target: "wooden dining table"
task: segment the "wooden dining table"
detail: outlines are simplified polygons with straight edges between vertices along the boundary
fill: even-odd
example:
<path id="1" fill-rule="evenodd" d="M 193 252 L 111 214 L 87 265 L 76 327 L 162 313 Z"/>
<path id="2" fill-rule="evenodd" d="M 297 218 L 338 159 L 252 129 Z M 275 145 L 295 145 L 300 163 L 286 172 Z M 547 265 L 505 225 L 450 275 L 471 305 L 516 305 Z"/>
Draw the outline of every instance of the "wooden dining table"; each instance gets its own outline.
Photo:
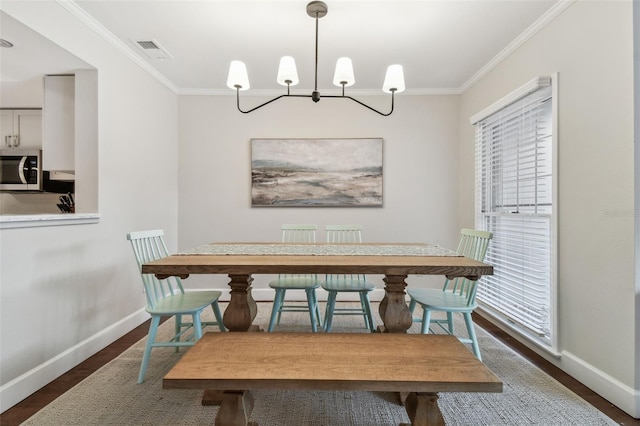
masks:
<path id="1" fill-rule="evenodd" d="M 223 316 L 224 325 L 231 331 L 247 331 L 260 329 L 252 323 L 257 313 L 257 305 L 251 294 L 253 275 L 294 273 L 307 274 L 348 274 L 355 273 L 384 275 L 385 295 L 379 306 L 379 313 L 384 325 L 380 327 L 380 331 L 405 334 L 413 322 L 405 299 L 408 275 L 441 275 L 449 278 L 464 277 L 473 280 L 493 273 L 493 266 L 459 255 L 454 251 L 433 245 L 421 243 L 373 243 L 351 244 L 307 243 L 292 244 L 288 243 L 245 243 L 227 242 L 207 244 L 142 265 L 142 273 L 155 274 L 160 280 L 174 275 L 183 279 L 193 274 L 224 274 L 229 276 L 230 300 Z"/>

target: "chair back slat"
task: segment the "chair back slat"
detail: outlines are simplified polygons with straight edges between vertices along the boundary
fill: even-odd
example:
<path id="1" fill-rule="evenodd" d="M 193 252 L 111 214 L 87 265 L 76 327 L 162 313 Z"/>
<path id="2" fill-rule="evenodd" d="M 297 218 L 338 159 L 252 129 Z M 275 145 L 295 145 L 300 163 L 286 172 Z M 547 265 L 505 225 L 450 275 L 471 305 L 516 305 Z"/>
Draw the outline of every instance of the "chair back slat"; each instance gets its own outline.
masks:
<path id="1" fill-rule="evenodd" d="M 169 256 L 169 253 L 163 238 L 164 234 L 163 230 L 151 230 L 149 231 L 138 231 L 127 234 L 127 238 L 131 243 L 140 273 L 143 264 Z M 171 294 L 184 293 L 184 290 L 181 281 L 178 277 L 171 277 L 161 280 L 157 279 L 154 274 L 141 274 L 142 279 L 147 300 L 148 308 L 155 309 L 157 301 Z"/>
<path id="2" fill-rule="evenodd" d="M 281 226 L 282 238 L 282 243 L 316 243 L 316 237 L 317 225 L 313 224 L 284 224 Z M 318 274 L 279 274 L 279 278 L 311 278 L 316 279 Z"/>
<path id="3" fill-rule="evenodd" d="M 489 242 L 492 238 L 493 234 L 489 232 L 470 229 L 461 229 L 461 237 L 457 249 L 457 253 L 464 256 L 477 261 L 483 262 L 485 257 Z M 472 305 L 475 301 L 475 297 L 477 289 L 477 280 L 471 280 L 461 277 L 450 280 L 446 279 L 444 284 L 443 291 L 451 291 L 466 297 L 467 305 Z"/>
<path id="4" fill-rule="evenodd" d="M 327 243 L 336 244 L 357 244 L 362 243 L 362 235 L 363 225 L 358 225 L 349 224 L 345 225 L 325 225 L 326 241 Z M 366 274 L 326 274 L 326 280 L 351 280 L 362 281 L 366 280 Z"/>
<path id="5" fill-rule="evenodd" d="M 317 225 L 309 224 L 285 224 L 281 226 L 282 236 L 282 243 L 316 243 L 316 235 Z"/>
<path id="6" fill-rule="evenodd" d="M 326 225 L 325 227 L 327 243 L 339 244 L 343 243 L 347 244 L 352 243 L 356 244 L 358 243 L 362 243 L 362 230 L 364 228 L 360 225 Z"/>

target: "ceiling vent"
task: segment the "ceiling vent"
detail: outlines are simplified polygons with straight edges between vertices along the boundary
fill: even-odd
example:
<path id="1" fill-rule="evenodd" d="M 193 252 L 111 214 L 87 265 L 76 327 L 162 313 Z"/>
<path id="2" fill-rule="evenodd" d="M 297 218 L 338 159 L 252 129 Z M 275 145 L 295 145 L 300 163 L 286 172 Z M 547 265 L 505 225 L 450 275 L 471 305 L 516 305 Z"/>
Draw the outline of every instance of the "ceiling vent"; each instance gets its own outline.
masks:
<path id="1" fill-rule="evenodd" d="M 138 48 L 144 52 L 144 54 L 150 58 L 163 60 L 164 59 L 173 59 L 172 55 L 167 52 L 156 40 L 152 39 L 145 39 L 139 40 L 132 41 Z"/>

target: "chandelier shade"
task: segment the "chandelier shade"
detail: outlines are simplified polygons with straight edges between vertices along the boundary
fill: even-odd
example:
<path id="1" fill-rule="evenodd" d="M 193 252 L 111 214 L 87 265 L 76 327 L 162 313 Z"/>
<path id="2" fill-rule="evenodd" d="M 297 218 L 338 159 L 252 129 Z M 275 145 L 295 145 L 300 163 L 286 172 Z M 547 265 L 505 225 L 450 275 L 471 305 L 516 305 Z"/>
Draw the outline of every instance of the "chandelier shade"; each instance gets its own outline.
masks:
<path id="1" fill-rule="evenodd" d="M 277 82 L 281 85 L 286 86 L 296 86 L 299 82 L 295 61 L 293 57 L 289 56 L 285 56 L 281 58 L 279 66 L 277 78 Z"/>
<path id="2" fill-rule="evenodd" d="M 233 60 L 230 65 L 228 78 L 227 82 L 227 86 L 232 89 L 236 90 L 248 90 L 250 86 L 246 66 L 242 61 Z"/>
<path id="3" fill-rule="evenodd" d="M 246 66 L 243 62 L 235 60 L 231 62 L 227 83 L 228 87 L 236 91 L 237 109 L 243 113 L 249 113 L 280 99 L 286 97 L 309 97 L 315 102 L 319 102 L 321 98 L 328 98 L 349 99 L 383 116 L 391 115 L 394 109 L 394 99 L 395 93 L 402 93 L 405 89 L 404 75 L 402 65 L 395 64 L 388 67 L 382 88 L 383 92 L 391 94 L 391 107 L 389 112 L 385 113 L 373 108 L 350 96 L 345 95 L 345 88 L 355 84 L 355 78 L 351 59 L 347 57 L 340 57 L 337 61 L 333 80 L 333 84 L 342 88 L 342 95 L 326 95 L 322 96 L 318 90 L 318 39 L 319 19 L 327 15 L 328 7 L 323 1 L 313 1 L 307 4 L 307 14 L 315 20 L 315 85 L 312 94 L 290 94 L 290 87 L 298 84 L 299 80 L 294 58 L 290 56 L 281 57 L 276 82 L 281 85 L 287 87 L 287 92 L 248 110 L 243 110 L 240 106 L 240 99 L 239 92 L 250 88 Z"/>
<path id="4" fill-rule="evenodd" d="M 355 82 L 355 80 L 352 63 L 351 59 L 347 57 L 342 57 L 337 60 L 336 67 L 334 75 L 333 84 L 339 87 L 347 87 L 352 86 Z"/>
<path id="5" fill-rule="evenodd" d="M 385 78 L 383 85 L 383 91 L 386 93 L 400 93 L 404 91 L 405 87 L 403 69 L 402 65 L 395 64 L 389 66 L 386 73 Z"/>

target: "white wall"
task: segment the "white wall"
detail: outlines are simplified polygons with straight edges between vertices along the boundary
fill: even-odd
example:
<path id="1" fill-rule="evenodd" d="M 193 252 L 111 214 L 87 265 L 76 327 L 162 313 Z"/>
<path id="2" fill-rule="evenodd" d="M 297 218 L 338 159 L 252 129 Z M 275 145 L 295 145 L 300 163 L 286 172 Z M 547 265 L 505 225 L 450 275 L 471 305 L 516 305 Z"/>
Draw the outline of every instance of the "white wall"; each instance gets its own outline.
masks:
<path id="1" fill-rule="evenodd" d="M 3 1 L 0 6 L 4 11 L 98 69 L 99 185 L 99 204 L 102 217 L 98 224 L 17 229 L 2 229 L 0 233 L 0 412 L 8 408 L 148 318 L 142 309 L 145 303 L 131 248 L 125 238 L 127 231 L 164 227 L 170 247 L 175 248 L 177 241 L 177 138 L 177 96 L 125 57 L 56 2 Z"/>
<path id="2" fill-rule="evenodd" d="M 42 108 L 43 104 L 43 86 L 41 78 L 33 78 L 22 81 L 0 82 L 0 107 L 11 108 Z"/>
<path id="3" fill-rule="evenodd" d="M 634 117 L 634 138 L 635 188 L 634 193 L 635 197 L 635 262 L 636 266 L 635 273 L 635 302 L 636 306 L 635 315 L 635 338 L 636 342 L 635 361 L 635 365 L 640 365 L 640 268 L 637 266 L 640 265 L 640 112 L 640 6 L 640 2 L 634 2 L 633 9 L 634 35 Z M 636 385 L 636 389 L 640 388 L 640 368 L 636 368 L 635 381 Z"/>
<path id="4" fill-rule="evenodd" d="M 559 286 L 559 348 L 563 357 L 550 360 L 629 413 L 640 417 L 638 385 L 634 380 L 638 366 L 635 362 L 639 344 L 634 330 L 636 305 L 634 283 L 634 212 L 632 14 L 632 3 L 579 0 L 463 94 L 461 102 L 461 183 L 460 200 L 463 224 L 473 224 L 473 177 L 474 134 L 468 118 L 534 77 L 559 72 L 559 115 L 558 154 Z"/>
<path id="5" fill-rule="evenodd" d="M 250 114 L 243 114 L 235 109 L 235 96 L 181 96 L 179 102 L 180 127 L 179 206 L 179 248 L 185 249 L 211 241 L 279 241 L 281 223 L 316 223 L 321 230 L 325 224 L 356 223 L 364 225 L 364 240 L 371 242 L 428 242 L 455 248 L 458 236 L 458 96 L 408 96 L 398 95 L 395 111 L 390 117 L 382 117 L 351 101 L 326 98 L 315 104 L 308 98 L 282 99 Z M 384 207 L 250 207 L 251 163 L 250 138 L 358 138 L 383 137 Z M 189 285 L 207 287 L 213 285 L 227 289 L 228 277 L 192 277 L 184 282 Z M 273 294 L 263 292 L 269 277 L 256 275 L 253 286 L 255 299 L 272 300 Z M 363 100 L 382 109 L 388 108 L 389 98 L 375 96 Z M 247 97 L 240 100 L 245 108 L 257 105 L 266 99 Z M 428 284 L 434 280 L 413 276 L 412 281 Z M 320 241 L 325 237 L 322 229 L 318 234 Z"/>

